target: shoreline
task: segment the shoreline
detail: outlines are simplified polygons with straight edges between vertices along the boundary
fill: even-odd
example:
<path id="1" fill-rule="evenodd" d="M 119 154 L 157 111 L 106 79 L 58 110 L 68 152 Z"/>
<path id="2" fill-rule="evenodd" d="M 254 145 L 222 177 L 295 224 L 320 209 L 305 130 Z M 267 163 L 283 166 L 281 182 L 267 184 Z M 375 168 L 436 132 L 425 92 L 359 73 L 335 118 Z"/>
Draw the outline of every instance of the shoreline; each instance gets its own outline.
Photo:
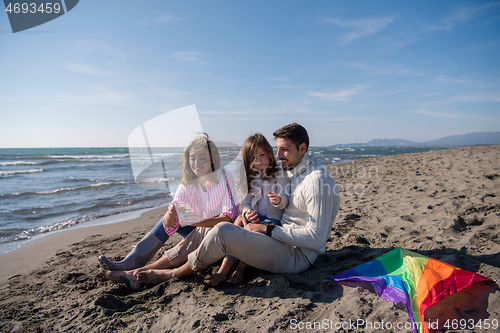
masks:
<path id="1" fill-rule="evenodd" d="M 21 246 L 15 249 L 0 255 L 0 266 L 2 269 L 0 272 L 0 287 L 13 276 L 26 274 L 42 265 L 55 256 L 58 252 L 63 251 L 69 246 L 73 244 L 78 243 L 90 237 L 115 237 L 120 235 L 126 230 L 141 230 L 148 227 L 152 228 L 157 221 L 164 215 L 165 207 L 161 206 L 156 208 L 146 209 L 137 216 L 138 212 L 131 212 L 109 216 L 89 221 L 87 221 L 91 224 L 85 225 L 87 222 L 68 228 L 51 232 L 44 235 L 37 235 L 36 239 L 31 239 Z M 111 221 L 101 224 L 91 223 L 101 219 L 110 219 Z M 131 217 L 127 216 L 123 216 L 117 220 L 118 216 L 127 214 L 133 213 Z"/>
<path id="2" fill-rule="evenodd" d="M 3 244 L 6 245 L 12 244 L 15 247 L 9 249 L 5 252 L 0 252 L 0 257 L 4 254 L 6 254 L 19 249 L 28 244 L 56 234 L 64 232 L 82 228 L 86 228 L 103 225 L 126 222 L 128 220 L 140 218 L 141 216 L 149 211 L 157 209 L 157 208 L 166 207 L 165 205 L 161 205 L 155 207 L 138 209 L 136 210 L 117 213 L 100 217 L 73 225 L 59 229 L 37 234 L 28 239 L 27 239 L 6 243 Z M 6 248 L 10 248 L 7 245 Z"/>

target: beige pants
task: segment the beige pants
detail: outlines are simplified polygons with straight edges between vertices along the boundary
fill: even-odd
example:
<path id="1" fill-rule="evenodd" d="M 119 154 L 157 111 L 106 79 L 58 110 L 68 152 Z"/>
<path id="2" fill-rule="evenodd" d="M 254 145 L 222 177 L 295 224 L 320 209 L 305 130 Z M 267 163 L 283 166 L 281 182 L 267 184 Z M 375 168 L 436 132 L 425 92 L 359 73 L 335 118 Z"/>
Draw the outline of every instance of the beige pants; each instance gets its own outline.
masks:
<path id="1" fill-rule="evenodd" d="M 168 259 L 172 258 L 171 262 L 176 266 L 178 260 L 184 260 L 187 252 L 187 260 L 191 268 L 195 271 L 204 269 L 221 259 L 227 254 L 237 258 L 253 267 L 274 273 L 299 273 L 305 271 L 310 265 L 309 261 L 300 249 L 281 242 L 263 234 L 249 231 L 230 223 L 223 222 L 210 229 L 206 230 L 200 230 L 196 234 L 192 235 L 196 230 L 191 233 L 188 237 L 172 249 L 168 251 Z M 208 229 L 206 228 L 196 228 L 199 229 Z M 176 261 L 175 265 L 172 260 Z"/>
<path id="2" fill-rule="evenodd" d="M 169 260 L 172 263 L 173 267 L 179 267 L 188 261 L 188 255 L 192 252 L 196 250 L 201 243 L 203 239 L 208 233 L 212 228 L 200 227 L 196 227 L 188 236 L 171 249 L 167 250 L 164 254 Z"/>

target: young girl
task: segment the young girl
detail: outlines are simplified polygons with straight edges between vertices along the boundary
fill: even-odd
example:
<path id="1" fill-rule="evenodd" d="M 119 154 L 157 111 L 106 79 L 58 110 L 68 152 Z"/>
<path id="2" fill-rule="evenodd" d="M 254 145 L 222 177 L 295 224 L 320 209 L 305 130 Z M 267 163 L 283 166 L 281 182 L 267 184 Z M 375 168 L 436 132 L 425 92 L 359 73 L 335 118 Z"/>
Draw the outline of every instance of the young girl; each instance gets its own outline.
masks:
<path id="1" fill-rule="evenodd" d="M 242 202 L 242 214 L 236 219 L 235 224 L 243 227 L 248 223 L 257 223 L 261 224 L 272 223 L 276 225 L 281 225 L 280 220 L 284 209 L 288 204 L 289 195 L 285 192 L 289 189 L 289 180 L 285 173 L 274 157 L 272 147 L 264 136 L 260 134 L 255 134 L 247 139 L 242 148 L 242 153 L 246 174 L 248 189 L 248 194 Z M 227 255 L 223 260 L 220 270 L 210 278 L 205 281 L 209 285 L 215 286 L 225 279 L 232 265 L 237 259 Z M 240 262 L 235 271 L 229 280 L 232 283 L 241 283 L 243 279 L 247 266 L 247 264 Z"/>
<path id="2" fill-rule="evenodd" d="M 198 227 L 212 227 L 221 221 L 232 222 L 239 213 L 234 176 L 226 170 L 221 169 L 219 152 L 216 146 L 209 138 L 207 134 L 196 136 L 183 151 L 183 173 L 182 180 L 174 196 L 174 201 L 188 203 L 192 211 L 185 215 L 185 221 L 193 224 L 179 226 L 179 221 L 173 202 L 169 205 L 167 213 L 156 225 L 134 248 L 125 259 L 119 262 L 112 262 L 103 255 L 98 258 L 101 265 L 108 271 L 127 271 L 144 266 L 163 245 L 169 237 L 177 231 L 181 236 L 186 237 Z"/>

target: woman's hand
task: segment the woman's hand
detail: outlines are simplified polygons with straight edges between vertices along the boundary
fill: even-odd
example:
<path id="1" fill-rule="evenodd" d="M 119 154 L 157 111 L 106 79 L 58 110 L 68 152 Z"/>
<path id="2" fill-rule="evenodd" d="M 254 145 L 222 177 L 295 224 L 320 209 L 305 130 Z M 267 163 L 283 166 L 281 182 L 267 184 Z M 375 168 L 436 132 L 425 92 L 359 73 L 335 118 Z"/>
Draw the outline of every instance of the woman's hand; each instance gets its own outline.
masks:
<path id="1" fill-rule="evenodd" d="M 171 202 L 168 207 L 168 212 L 173 215 L 176 216 L 177 214 L 175 206 L 175 203 L 173 202 Z"/>
<path id="2" fill-rule="evenodd" d="M 280 204 L 281 200 L 281 199 L 280 195 L 276 192 L 269 192 L 271 191 L 267 192 L 271 204 L 275 205 L 275 206 Z"/>
<path id="3" fill-rule="evenodd" d="M 176 211 L 174 202 L 170 203 L 167 209 L 167 211 L 163 218 L 163 224 L 168 227 L 173 227 L 175 223 L 175 216 L 177 216 L 177 212 Z"/>
<path id="4" fill-rule="evenodd" d="M 259 222 L 258 213 L 254 210 L 249 210 L 245 212 L 244 217 L 249 223 L 257 223 Z"/>
<path id="5" fill-rule="evenodd" d="M 244 214 L 242 214 L 238 216 L 234 222 L 234 224 L 241 227 L 245 227 L 248 223 L 244 216 L 242 215 Z"/>

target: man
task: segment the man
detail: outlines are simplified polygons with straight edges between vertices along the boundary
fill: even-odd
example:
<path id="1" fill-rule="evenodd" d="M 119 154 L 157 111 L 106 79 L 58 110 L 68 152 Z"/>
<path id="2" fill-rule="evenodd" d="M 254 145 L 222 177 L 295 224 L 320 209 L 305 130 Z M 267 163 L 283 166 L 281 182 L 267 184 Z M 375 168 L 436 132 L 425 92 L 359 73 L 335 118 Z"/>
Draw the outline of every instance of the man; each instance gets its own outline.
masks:
<path id="1" fill-rule="evenodd" d="M 320 166 L 314 157 L 308 153 L 309 139 L 307 132 L 301 125 L 294 123 L 279 129 L 273 133 L 276 140 L 277 154 L 290 179 L 290 198 L 281 220 L 282 226 L 276 226 L 269 223 L 265 225 L 249 223 L 243 228 L 227 222 L 221 222 L 215 226 L 203 237 L 193 232 L 175 247 L 169 250 L 169 255 L 163 257 L 143 270 L 123 272 L 107 272 L 103 274 L 110 280 L 127 282 L 132 288 L 139 288 L 141 284 L 157 284 L 170 279 L 183 277 L 206 268 L 221 259 L 227 254 L 235 257 L 251 266 L 273 273 L 299 273 L 305 271 L 325 249 L 327 240 L 339 209 L 340 197 L 337 184 L 326 169 Z"/>

